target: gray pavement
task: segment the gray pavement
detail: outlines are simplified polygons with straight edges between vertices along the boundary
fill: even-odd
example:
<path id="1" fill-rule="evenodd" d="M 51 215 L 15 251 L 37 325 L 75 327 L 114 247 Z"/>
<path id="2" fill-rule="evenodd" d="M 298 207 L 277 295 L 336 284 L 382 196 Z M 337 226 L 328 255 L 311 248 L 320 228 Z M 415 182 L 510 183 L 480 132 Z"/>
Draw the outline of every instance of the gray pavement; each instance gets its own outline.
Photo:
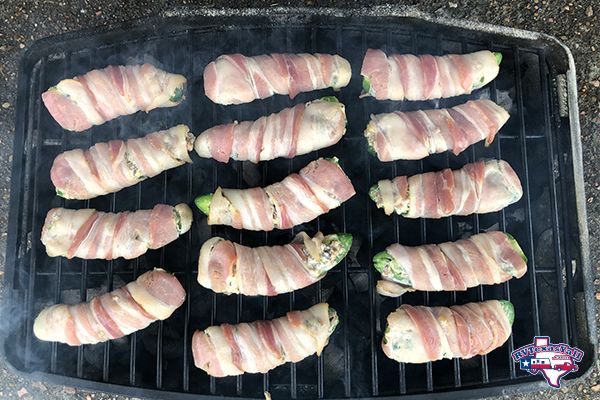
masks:
<path id="1" fill-rule="evenodd" d="M 148 16 L 171 6 L 190 4 L 217 7 L 267 7 L 273 5 L 315 5 L 347 7 L 385 3 L 377 0 L 368 2 L 335 0 L 329 1 L 279 1 L 275 0 L 259 1 L 240 0 L 218 1 L 158 1 L 110 2 L 79 0 L 59 1 L 23 1 L 5 0 L 0 3 L 0 279 L 4 270 L 10 174 L 16 98 L 17 66 L 25 48 L 38 39 L 59 33 L 97 26 L 108 26 L 132 19 Z M 454 1 L 407 1 L 402 3 L 420 10 L 442 16 L 465 19 L 543 32 L 557 37 L 569 46 L 576 60 L 584 158 L 584 166 L 590 235 L 593 241 L 600 236 L 600 87 L 600 42 L 597 38 L 600 28 L 600 1 L 521 0 L 517 1 Z M 45 399 L 126 399 L 126 397 L 42 383 L 13 374 L 0 359 L 0 398 Z M 565 399 L 600 398 L 600 380 L 597 364 L 589 378 L 576 384 L 566 384 L 562 389 L 527 394 L 513 397 L 519 399 Z M 596 277 L 600 277 L 600 247 L 592 245 L 592 262 Z M 600 299 L 600 279 L 594 281 L 598 299 Z"/>

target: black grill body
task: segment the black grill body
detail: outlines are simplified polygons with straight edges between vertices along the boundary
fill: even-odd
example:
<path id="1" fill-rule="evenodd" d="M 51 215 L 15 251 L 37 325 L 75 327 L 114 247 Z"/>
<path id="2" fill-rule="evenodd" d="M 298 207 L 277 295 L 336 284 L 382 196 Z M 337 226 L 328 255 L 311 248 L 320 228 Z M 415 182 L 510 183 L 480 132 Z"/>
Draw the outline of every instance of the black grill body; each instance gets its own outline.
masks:
<path id="1" fill-rule="evenodd" d="M 532 342 L 533 336 L 541 334 L 587 351 L 575 377 L 585 374 L 595 362 L 596 340 L 587 233 L 573 60 L 568 50 L 547 35 L 431 18 L 417 13 L 387 9 L 355 11 L 292 9 L 229 11 L 177 11 L 103 32 L 81 32 L 40 40 L 27 51 L 20 66 L 6 272 L 6 328 L 2 350 L 9 363 L 18 371 L 58 383 L 148 397 L 163 397 L 168 392 L 175 398 L 243 397 L 260 398 L 266 390 L 275 398 L 347 398 L 390 397 L 421 398 L 435 393 L 436 398 L 466 398 L 544 388 L 546 383 L 520 370 L 510 357 L 511 350 Z M 343 206 L 311 222 L 290 230 L 261 233 L 209 226 L 197 210 L 191 231 L 161 250 L 151 251 L 133 262 L 48 258 L 39 237 L 46 212 L 52 207 L 91 208 L 115 212 L 153 207 L 157 203 L 191 202 L 196 195 L 211 192 L 218 186 L 244 188 L 276 182 L 320 156 L 337 156 L 358 193 Z M 219 163 L 192 155 L 194 163 L 170 171 L 119 192 L 87 201 L 66 201 L 56 197 L 48 174 L 54 157 L 63 151 L 112 139 L 136 137 L 184 122 L 197 134 L 215 124 L 254 119 L 304 101 L 335 94 L 346 106 L 348 120 L 347 135 L 335 146 L 289 160 L 280 159 L 255 165 L 241 162 Z M 202 243 L 215 234 L 250 246 L 287 243 L 298 231 L 351 232 L 356 239 L 348 258 L 317 284 L 296 292 L 271 298 L 216 295 L 196 284 L 197 256 Z M 454 240 L 493 228 L 513 233 L 529 258 L 527 275 L 500 285 L 474 288 L 464 292 L 410 293 L 397 300 L 378 296 L 373 289 L 379 275 L 371 266 L 371 257 L 392 242 L 414 245 Z M 190 346 L 193 331 L 214 324 L 275 318 L 292 309 L 304 309 L 320 301 L 328 301 L 340 314 L 340 323 L 323 355 L 280 367 L 267 374 L 214 379 L 194 367 Z M 487 356 L 403 366 L 386 358 L 380 347 L 386 316 L 400 304 L 450 305 L 495 298 L 512 300 L 517 311 L 511 339 Z M 174 272 L 187 290 L 187 301 L 171 318 L 125 338 L 108 343 L 71 348 L 65 345 L 38 341 L 32 334 L 32 321 L 42 308 L 57 302 L 78 303 L 122 285 L 157 265 Z M 80 134 L 66 132 L 55 123 L 41 102 L 40 94 L 59 81 L 105 65 L 147 62 L 187 77 L 189 86 L 185 102 L 177 107 L 123 117 Z M 484 158 L 501 158 L 509 162 L 523 182 L 524 197 L 499 213 L 417 221 L 384 215 L 367 196 L 369 187 L 381 179 L 459 166 Z M 512 116 L 490 147 L 477 143 L 458 156 L 447 153 L 430 156 L 423 160 L 382 163 L 368 154 L 362 133 L 371 113 L 453 106 L 483 96 L 504 106 Z M 206 64 L 221 54 L 234 52 L 250 55 L 274 52 L 338 53 L 352 62 L 353 78 L 349 86 L 337 93 L 327 90 L 300 94 L 293 101 L 283 95 L 228 108 L 213 104 L 203 93 L 202 73 Z M 504 54 L 499 76 L 487 86 L 467 96 L 428 102 L 386 102 L 358 98 L 361 89 L 360 68 L 364 53 L 369 46 L 390 52 L 444 54 L 490 49 Z"/>

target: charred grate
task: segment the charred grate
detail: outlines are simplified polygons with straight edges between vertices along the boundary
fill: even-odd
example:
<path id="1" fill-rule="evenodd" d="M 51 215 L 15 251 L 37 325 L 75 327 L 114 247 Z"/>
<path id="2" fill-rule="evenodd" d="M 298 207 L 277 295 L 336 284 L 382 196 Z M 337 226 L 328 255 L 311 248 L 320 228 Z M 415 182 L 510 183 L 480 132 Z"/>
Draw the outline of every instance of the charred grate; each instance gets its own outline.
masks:
<path id="1" fill-rule="evenodd" d="M 576 320 L 594 305 L 580 299 L 590 293 L 584 253 L 587 238 L 577 223 L 586 210 L 576 197 L 574 182 L 582 167 L 572 155 L 579 143 L 573 142 L 569 118 L 559 116 L 555 80 L 568 69 L 567 54 L 559 45 L 546 38 L 533 39 L 452 27 L 407 17 L 341 17 L 291 13 L 273 16 L 233 16 L 156 18 L 108 32 L 82 33 L 40 41 L 30 49 L 21 63 L 7 259 L 7 310 L 10 314 L 2 350 L 15 369 L 61 383 L 138 395 L 159 396 L 166 390 L 184 398 L 188 393 L 212 396 L 259 397 L 268 390 L 274 398 L 329 398 L 411 396 L 430 393 L 460 398 L 542 387 L 539 380 L 517 369 L 509 353 L 540 333 L 595 353 L 595 328 L 591 319 Z M 351 61 L 354 73 L 350 86 L 335 95 L 347 106 L 348 132 L 338 145 L 290 160 L 277 160 L 254 165 L 235 161 L 226 165 L 193 156 L 194 162 L 113 194 L 86 201 L 64 201 L 55 196 L 48 172 L 54 157 L 62 151 L 116 138 L 129 138 L 184 122 L 197 134 L 215 124 L 255 118 L 298 103 L 333 94 L 330 90 L 301 94 L 293 102 L 283 95 L 241 106 L 224 107 L 213 104 L 203 95 L 202 70 L 207 63 L 222 53 L 241 52 L 255 54 L 286 51 L 338 53 Z M 513 234 L 529 256 L 529 272 L 522 279 L 460 292 L 405 294 L 401 301 L 412 304 L 449 305 L 494 298 L 510 299 L 516 307 L 513 335 L 505 345 L 487 356 L 417 365 L 399 364 L 386 358 L 379 347 L 386 316 L 401 303 L 378 296 L 373 289 L 379 274 L 370 267 L 370 258 L 393 241 L 414 245 L 452 240 L 488 229 L 503 229 Z M 197 211 L 191 231 L 162 250 L 152 251 L 134 261 L 70 260 L 47 257 L 39 238 L 46 211 L 55 206 L 90 207 L 111 212 L 152 207 L 156 202 L 191 202 L 195 195 L 212 191 L 216 186 L 247 187 L 277 182 L 319 156 L 336 156 L 356 187 L 357 195 L 339 208 L 312 222 L 290 230 L 263 233 L 208 226 Z M 203 241 L 215 234 L 249 245 L 287 243 L 299 230 L 352 232 L 356 241 L 347 259 L 318 283 L 300 291 L 271 298 L 216 295 L 195 282 L 197 254 Z M 266 374 L 214 379 L 194 367 L 190 347 L 192 331 L 212 324 L 278 317 L 291 309 L 302 309 L 324 299 L 340 313 L 341 321 L 322 357 L 283 366 Z M 59 302 L 77 302 L 122 285 L 159 264 L 176 274 L 188 292 L 187 302 L 170 318 L 128 337 L 108 343 L 71 348 L 61 344 L 43 343 L 32 337 L 32 321 L 42 307 Z M 40 94 L 55 82 L 105 65 L 148 61 L 188 77 L 187 100 L 177 108 L 120 118 L 83 134 L 68 134 L 55 123 L 41 103 Z M 505 158 L 523 181 L 523 200 L 498 213 L 436 220 L 413 220 L 385 216 L 367 197 L 369 185 L 383 178 L 460 166 L 479 158 Z M 450 107 L 475 97 L 488 97 L 509 109 L 511 118 L 490 148 L 477 143 L 459 156 L 444 153 L 419 161 L 382 163 L 367 153 L 362 133 L 371 113 L 438 107 Z M 372 99 L 359 100 L 361 58 L 369 46 L 389 51 L 438 54 L 486 49 L 503 52 L 500 74 L 491 84 L 469 96 L 430 102 L 379 102 Z M 583 374 L 594 361 L 589 355 L 578 373 Z"/>

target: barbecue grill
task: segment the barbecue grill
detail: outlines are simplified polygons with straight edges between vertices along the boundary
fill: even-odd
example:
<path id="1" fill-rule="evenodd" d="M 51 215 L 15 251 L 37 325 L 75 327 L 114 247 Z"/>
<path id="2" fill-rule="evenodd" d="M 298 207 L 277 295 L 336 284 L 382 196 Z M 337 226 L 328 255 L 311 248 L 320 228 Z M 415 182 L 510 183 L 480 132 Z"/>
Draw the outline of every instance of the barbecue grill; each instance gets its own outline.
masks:
<path id="1" fill-rule="evenodd" d="M 5 328 L 1 348 L 12 368 L 36 378 L 69 385 L 139 396 L 172 398 L 261 397 L 266 390 L 275 398 L 347 398 L 384 397 L 422 398 L 435 392 L 436 398 L 464 398 L 542 389 L 546 382 L 519 370 L 509 353 L 541 334 L 583 349 L 587 355 L 569 379 L 585 375 L 596 360 L 596 340 L 575 81 L 574 63 L 569 51 L 555 39 L 541 34 L 432 17 L 408 10 L 384 7 L 365 10 L 302 9 L 278 8 L 266 10 L 202 10 L 180 9 L 103 32 L 85 31 L 44 39 L 30 46 L 20 64 L 6 268 Z M 213 191 L 216 186 L 245 188 L 277 182 L 319 156 L 335 156 L 354 184 L 357 195 L 337 209 L 311 222 L 287 231 L 251 232 L 209 225 L 196 209 L 192 229 L 177 241 L 132 261 L 48 258 L 39 239 L 45 213 L 52 207 L 89 208 L 115 212 L 153 207 L 157 203 L 191 202 L 194 196 Z M 65 200 L 55 196 L 48 172 L 55 156 L 66 150 L 116 138 L 125 139 L 186 122 L 196 135 L 211 126 L 236 120 L 251 120 L 293 105 L 334 93 L 346 106 L 349 127 L 346 136 L 335 146 L 289 160 L 280 159 L 255 165 L 245 162 L 219 163 L 192 155 L 195 163 L 172 170 L 114 194 L 86 201 Z M 217 295 L 196 284 L 197 257 L 201 244 L 214 234 L 251 246 L 287 243 L 298 231 L 351 232 L 356 240 L 346 260 L 314 286 L 272 298 Z M 371 257 L 394 241 L 409 245 L 449 241 L 493 228 L 513 233 L 529 258 L 528 273 L 521 279 L 461 292 L 408 293 L 399 300 L 378 296 L 374 289 L 378 274 L 371 266 Z M 277 317 L 292 309 L 303 309 L 326 300 L 340 313 L 340 323 L 323 355 L 280 367 L 268 373 L 215 379 L 194 367 L 190 347 L 192 331 L 211 325 Z M 417 365 L 399 364 L 386 358 L 380 347 L 386 316 L 400 304 L 451 305 L 494 298 L 512 300 L 516 313 L 512 337 L 502 347 L 485 356 Z M 124 284 L 157 265 L 174 272 L 187 290 L 187 301 L 168 320 L 154 323 L 147 329 L 115 341 L 76 348 L 37 340 L 32 333 L 33 319 L 44 306 L 60 302 L 80 302 Z M 186 99 L 179 107 L 119 118 L 81 134 L 66 132 L 55 123 L 41 102 L 40 94 L 60 80 L 111 64 L 148 62 L 189 78 Z M 507 159 L 523 182 L 523 199 L 498 213 L 433 220 L 387 217 L 368 199 L 368 188 L 380 179 L 461 166 L 484 157 Z M 430 156 L 423 160 L 382 163 L 368 153 L 362 133 L 371 113 L 458 105 L 470 98 L 490 98 L 509 110 L 511 118 L 489 148 L 479 142 L 458 156 L 447 153 Z M 203 67 L 220 54 L 234 52 L 250 55 L 274 52 L 310 52 L 337 53 L 351 61 L 354 76 L 349 86 L 338 93 L 328 90 L 300 94 L 292 101 L 283 95 L 228 108 L 211 103 L 203 94 Z M 464 53 L 484 49 L 503 52 L 500 74 L 492 83 L 470 95 L 436 101 L 398 102 L 357 99 L 361 89 L 360 65 L 367 47 L 402 53 Z"/>

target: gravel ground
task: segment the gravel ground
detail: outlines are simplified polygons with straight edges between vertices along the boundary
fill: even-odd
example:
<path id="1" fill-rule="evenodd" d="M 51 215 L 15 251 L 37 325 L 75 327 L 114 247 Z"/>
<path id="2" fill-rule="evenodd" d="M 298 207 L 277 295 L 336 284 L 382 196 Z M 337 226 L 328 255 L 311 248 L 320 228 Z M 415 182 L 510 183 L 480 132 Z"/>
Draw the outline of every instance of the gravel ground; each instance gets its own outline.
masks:
<path id="1" fill-rule="evenodd" d="M 477 1 L 411 1 L 403 2 L 420 10 L 442 16 L 467 19 L 548 33 L 557 37 L 570 47 L 576 59 L 584 157 L 584 165 L 590 234 L 591 238 L 600 237 L 600 164 L 600 137 L 597 132 L 600 125 L 600 43 L 595 36 L 600 30 L 600 1 L 590 1 L 520 0 L 483 2 Z M 76 0 L 72 1 L 23 1 L 3 0 L 0 4 L 0 254 L 0 279 L 3 273 L 6 239 L 11 158 L 16 96 L 17 65 L 26 47 L 36 40 L 46 36 L 94 26 L 104 26 L 151 15 L 164 8 L 188 3 L 184 1 L 136 1 L 123 8 L 122 2 L 109 2 Z M 0 398 L 47 399 L 77 398 L 82 399 L 126 399 L 126 397 L 90 392 L 32 381 L 14 374 L 0 361 Z M 514 397 L 518 399 L 548 398 L 555 399 L 600 398 L 600 378 L 597 364 L 588 379 L 576 385 L 567 384 L 561 389 L 523 395 Z M 236 6 L 267 7 L 273 5 L 300 5 L 298 1 L 198 1 L 194 4 L 217 7 Z M 342 6 L 346 7 L 384 3 L 376 0 L 367 2 L 342 0 L 324 1 L 305 0 L 304 5 Z M 600 249 L 592 247 L 592 261 L 596 276 L 600 277 Z M 595 279 L 597 297 L 600 301 L 599 284 L 600 280 Z"/>

